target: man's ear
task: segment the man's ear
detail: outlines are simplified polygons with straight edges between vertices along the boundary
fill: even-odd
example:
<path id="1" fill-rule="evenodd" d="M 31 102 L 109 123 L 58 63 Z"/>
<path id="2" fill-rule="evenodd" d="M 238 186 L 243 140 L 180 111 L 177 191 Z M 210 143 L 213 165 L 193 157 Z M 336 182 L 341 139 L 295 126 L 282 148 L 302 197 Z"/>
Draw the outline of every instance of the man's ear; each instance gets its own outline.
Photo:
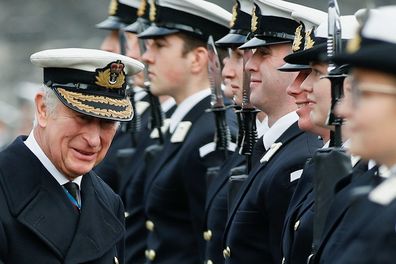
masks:
<path id="1" fill-rule="evenodd" d="M 202 72 L 203 71 L 207 71 L 208 64 L 207 66 L 208 60 L 208 52 L 206 48 L 202 47 L 197 47 L 191 52 L 192 56 L 192 64 L 191 71 L 194 73 Z"/>
<path id="2" fill-rule="evenodd" d="M 35 102 L 35 112 L 37 123 L 39 126 L 44 127 L 46 126 L 48 118 L 48 111 L 47 107 L 45 103 L 44 97 L 44 93 L 40 91 L 40 92 L 37 93 L 34 100 Z"/>

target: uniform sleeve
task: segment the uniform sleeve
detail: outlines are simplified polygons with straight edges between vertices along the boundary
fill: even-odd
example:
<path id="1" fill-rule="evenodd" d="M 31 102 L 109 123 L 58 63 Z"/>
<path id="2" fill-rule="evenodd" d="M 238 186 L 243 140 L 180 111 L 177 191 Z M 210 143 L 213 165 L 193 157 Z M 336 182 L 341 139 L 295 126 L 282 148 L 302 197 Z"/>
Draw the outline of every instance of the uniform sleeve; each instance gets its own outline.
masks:
<path id="1" fill-rule="evenodd" d="M 125 263 L 125 231 L 123 237 L 117 244 L 117 254 L 119 262 L 120 263 Z M 117 216 L 120 221 L 123 225 L 125 228 L 125 212 L 123 204 L 120 197 L 118 196 L 117 195 L 118 201 L 118 207 L 116 213 Z"/>

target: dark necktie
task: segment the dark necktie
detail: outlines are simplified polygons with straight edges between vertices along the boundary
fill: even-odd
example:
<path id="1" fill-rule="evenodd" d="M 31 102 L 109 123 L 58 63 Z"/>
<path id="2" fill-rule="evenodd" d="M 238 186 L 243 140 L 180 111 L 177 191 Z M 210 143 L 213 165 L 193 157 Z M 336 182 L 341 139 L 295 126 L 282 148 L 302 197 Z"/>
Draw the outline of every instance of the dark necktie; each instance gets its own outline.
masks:
<path id="1" fill-rule="evenodd" d="M 261 158 L 262 158 L 266 151 L 265 147 L 264 146 L 263 139 L 261 136 L 256 142 L 253 148 L 252 156 L 251 161 L 252 159 L 252 168 L 258 163 L 259 163 Z"/>
<path id="2" fill-rule="evenodd" d="M 79 187 L 75 182 L 69 181 L 63 185 L 64 187 L 67 191 L 74 199 L 74 201 L 71 199 L 70 199 L 74 205 L 78 208 L 79 208 L 79 201 L 78 197 Z"/>

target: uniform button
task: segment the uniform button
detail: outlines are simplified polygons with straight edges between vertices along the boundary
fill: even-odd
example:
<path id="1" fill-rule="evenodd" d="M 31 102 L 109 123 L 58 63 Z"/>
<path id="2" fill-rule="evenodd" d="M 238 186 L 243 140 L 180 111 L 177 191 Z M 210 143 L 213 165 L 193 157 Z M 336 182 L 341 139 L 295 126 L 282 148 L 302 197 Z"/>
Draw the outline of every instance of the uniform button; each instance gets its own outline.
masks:
<path id="1" fill-rule="evenodd" d="M 210 230 L 208 230 L 204 232 L 203 235 L 203 236 L 206 241 L 210 241 L 212 237 L 212 231 Z"/>
<path id="2" fill-rule="evenodd" d="M 119 264 L 118 258 L 116 257 L 114 257 L 114 264 Z"/>
<path id="3" fill-rule="evenodd" d="M 229 247 L 227 245 L 226 249 L 223 250 L 223 256 L 225 259 L 230 257 L 231 256 L 231 252 Z"/>
<path id="4" fill-rule="evenodd" d="M 209 260 L 207 260 L 206 264 L 213 264 L 213 261 Z"/>
<path id="5" fill-rule="evenodd" d="M 146 229 L 152 232 L 154 229 L 154 223 L 152 221 L 148 220 L 145 222 Z"/>
<path id="6" fill-rule="evenodd" d="M 285 257 L 283 257 L 281 263 L 281 264 L 285 264 Z"/>
<path id="7" fill-rule="evenodd" d="M 152 261 L 154 260 L 156 256 L 156 252 L 154 250 L 150 249 L 151 250 L 145 250 L 145 255 L 148 260 Z"/>
<path id="8" fill-rule="evenodd" d="M 298 228 L 300 224 L 300 220 L 299 220 L 295 222 L 294 227 L 295 232 Z"/>

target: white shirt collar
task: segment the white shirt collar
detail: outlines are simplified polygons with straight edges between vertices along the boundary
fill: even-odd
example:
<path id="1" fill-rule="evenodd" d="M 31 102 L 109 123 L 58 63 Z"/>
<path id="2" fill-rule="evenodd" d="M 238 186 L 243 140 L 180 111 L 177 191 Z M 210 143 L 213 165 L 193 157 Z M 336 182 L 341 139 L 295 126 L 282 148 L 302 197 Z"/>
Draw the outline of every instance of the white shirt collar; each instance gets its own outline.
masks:
<path id="1" fill-rule="evenodd" d="M 256 120 L 257 136 L 259 138 L 265 134 L 269 129 L 268 122 L 268 116 L 266 116 L 263 121 L 260 121 L 257 117 Z"/>
<path id="2" fill-rule="evenodd" d="M 165 100 L 165 101 L 161 103 L 161 108 L 164 113 L 165 113 L 175 105 L 176 103 L 174 99 L 174 98 L 171 97 Z"/>
<path id="3" fill-rule="evenodd" d="M 275 141 L 293 124 L 298 120 L 298 116 L 295 111 L 293 111 L 283 116 L 276 121 L 263 136 L 263 142 L 266 150 L 267 149 L 268 150 Z"/>
<path id="4" fill-rule="evenodd" d="M 175 130 L 177 126 L 189 111 L 197 104 L 206 97 L 210 95 L 212 91 L 208 88 L 200 91 L 188 97 L 182 102 L 180 103 L 173 114 L 170 119 L 170 131 L 172 134 Z"/>
<path id="5" fill-rule="evenodd" d="M 56 180 L 61 186 L 66 183 L 70 180 L 64 176 L 53 164 L 45 154 L 37 142 L 32 131 L 24 143 L 40 161 L 42 164 L 48 171 Z M 72 181 L 78 184 L 78 185 L 80 189 L 81 185 L 82 176 L 78 176 Z"/>
<path id="6" fill-rule="evenodd" d="M 134 99 L 135 101 L 139 101 L 147 95 L 147 93 L 143 88 L 139 87 L 135 87 L 133 88 L 134 92 Z"/>
<path id="7" fill-rule="evenodd" d="M 360 156 L 352 155 L 351 156 L 351 163 L 353 168 L 361 159 L 361 157 Z M 350 148 L 351 141 L 349 140 L 351 139 L 347 139 L 343 144 L 342 147 L 347 150 Z"/>

